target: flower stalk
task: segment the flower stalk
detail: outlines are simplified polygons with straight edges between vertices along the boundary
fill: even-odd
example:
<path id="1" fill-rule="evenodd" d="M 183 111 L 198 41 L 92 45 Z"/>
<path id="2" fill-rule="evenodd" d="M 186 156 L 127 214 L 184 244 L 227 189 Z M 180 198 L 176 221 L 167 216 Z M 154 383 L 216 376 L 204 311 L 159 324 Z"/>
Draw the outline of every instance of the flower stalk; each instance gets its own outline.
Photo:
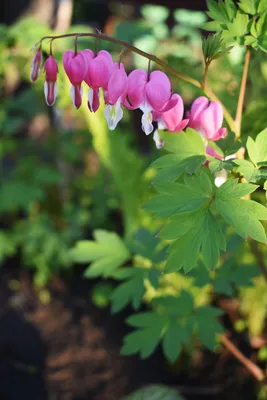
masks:
<path id="1" fill-rule="evenodd" d="M 241 135 L 242 114 L 243 112 L 244 102 L 246 90 L 247 81 L 249 65 L 251 56 L 251 51 L 250 47 L 247 47 L 244 66 L 242 78 L 241 82 L 239 95 L 236 113 L 235 122 L 235 130 L 236 138 L 239 139 Z"/>

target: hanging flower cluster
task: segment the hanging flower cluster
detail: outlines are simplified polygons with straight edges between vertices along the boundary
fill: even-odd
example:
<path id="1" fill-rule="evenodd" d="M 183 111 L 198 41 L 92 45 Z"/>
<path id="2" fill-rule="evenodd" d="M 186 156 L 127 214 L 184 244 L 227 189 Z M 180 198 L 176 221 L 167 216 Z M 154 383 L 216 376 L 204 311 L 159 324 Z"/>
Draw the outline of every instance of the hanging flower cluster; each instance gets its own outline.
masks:
<path id="1" fill-rule="evenodd" d="M 208 145 L 208 140 L 217 141 L 226 134 L 226 128 L 222 128 L 223 118 L 223 109 L 219 102 L 211 102 L 204 96 L 197 98 L 193 103 L 190 111 L 186 113 L 186 117 L 184 120 L 184 104 L 180 95 L 172 93 L 170 80 L 164 72 L 156 70 L 150 73 L 140 69 L 133 70 L 128 76 L 122 63 L 114 62 L 109 52 L 104 50 L 95 53 L 89 49 L 81 51 L 67 50 L 63 57 L 63 66 L 71 84 L 70 93 L 74 107 L 78 109 L 82 103 L 83 91 L 83 81 L 88 87 L 88 109 L 92 112 L 96 112 L 100 105 L 100 88 L 104 93 L 105 108 L 104 114 L 110 130 L 114 130 L 123 116 L 123 110 L 122 106 L 130 110 L 140 109 L 143 113 L 141 119 L 142 129 L 147 136 L 154 131 L 153 138 L 157 148 L 161 148 L 164 144 L 160 136 L 159 130 L 166 130 L 176 133 L 181 131 L 187 126 L 193 128 L 202 136 L 206 146 L 208 154 L 216 156 Z M 57 82 L 58 66 L 51 52 L 44 65 L 45 77 L 44 91 L 47 104 L 52 107 L 56 99 L 57 93 Z M 31 80 L 35 82 L 40 73 L 42 62 L 41 48 L 39 48 L 32 61 Z M 153 122 L 157 123 L 158 129 L 154 130 Z"/>

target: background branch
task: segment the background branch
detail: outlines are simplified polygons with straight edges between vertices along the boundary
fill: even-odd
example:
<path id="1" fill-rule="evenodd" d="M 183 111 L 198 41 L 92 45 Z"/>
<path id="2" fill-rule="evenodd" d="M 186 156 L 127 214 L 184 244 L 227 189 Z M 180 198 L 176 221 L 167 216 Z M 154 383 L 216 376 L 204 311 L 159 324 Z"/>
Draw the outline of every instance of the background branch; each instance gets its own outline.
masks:
<path id="1" fill-rule="evenodd" d="M 226 335 L 221 335 L 221 338 L 220 336 L 221 341 L 228 350 L 233 354 L 235 358 L 239 360 L 246 368 L 257 380 L 261 382 L 265 379 L 265 376 L 262 370 L 254 363 L 249 359 L 243 355 L 237 347 L 230 341 Z"/>

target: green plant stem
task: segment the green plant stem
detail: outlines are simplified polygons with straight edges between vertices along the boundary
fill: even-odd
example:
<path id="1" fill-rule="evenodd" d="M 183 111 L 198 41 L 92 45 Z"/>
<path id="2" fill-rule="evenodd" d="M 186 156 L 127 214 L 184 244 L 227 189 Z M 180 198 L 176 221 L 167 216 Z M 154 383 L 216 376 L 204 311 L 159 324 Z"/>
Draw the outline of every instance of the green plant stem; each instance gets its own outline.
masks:
<path id="1" fill-rule="evenodd" d="M 208 82 L 208 76 L 209 64 L 207 63 L 206 62 L 205 67 L 203 82 L 203 90 L 206 91 Z"/>
<path id="2" fill-rule="evenodd" d="M 237 347 L 230 341 L 226 335 L 221 335 L 220 337 L 221 341 L 228 350 L 233 354 L 235 358 L 239 360 L 254 377 L 260 382 L 264 381 L 265 377 L 264 372 L 254 363 L 243 355 Z"/>
<path id="3" fill-rule="evenodd" d="M 237 107 L 236 111 L 235 124 L 235 130 L 236 138 L 239 139 L 241 135 L 241 129 L 242 117 L 244 102 L 246 90 L 247 81 L 249 65 L 251 56 L 251 51 L 250 47 L 247 47 L 244 65 L 242 78 L 241 80 L 240 89 Z"/>
<path id="4" fill-rule="evenodd" d="M 236 138 L 239 139 L 241 135 L 241 130 L 242 118 L 246 89 L 248 74 L 249 66 L 251 55 L 251 51 L 250 47 L 247 47 L 244 65 L 242 78 L 241 80 L 240 89 L 237 107 L 236 113 L 235 124 L 235 130 Z M 258 246 L 258 243 L 252 239 L 248 240 L 251 250 L 254 255 L 258 265 L 265 279 L 267 284 L 267 267 L 264 260 L 264 257 Z M 238 158 L 243 160 L 244 154 L 239 152 Z M 250 195 L 246 198 L 250 200 Z"/>
<path id="5" fill-rule="evenodd" d="M 120 45 L 132 52 L 133 52 L 154 62 L 158 65 L 162 67 L 163 70 L 176 76 L 177 78 L 189 83 L 198 88 L 203 90 L 203 91 L 211 100 L 216 101 L 221 103 L 224 110 L 224 115 L 227 122 L 231 130 L 234 131 L 235 123 L 234 119 L 226 108 L 212 91 L 211 89 L 205 88 L 203 86 L 199 81 L 186 75 L 180 73 L 173 68 L 169 65 L 154 55 L 147 53 L 128 43 L 114 38 L 100 32 L 95 33 L 76 33 L 66 34 L 55 36 L 45 36 L 36 44 L 42 43 L 43 40 L 47 39 L 51 39 L 55 40 L 63 38 L 74 37 L 93 37 Z"/>

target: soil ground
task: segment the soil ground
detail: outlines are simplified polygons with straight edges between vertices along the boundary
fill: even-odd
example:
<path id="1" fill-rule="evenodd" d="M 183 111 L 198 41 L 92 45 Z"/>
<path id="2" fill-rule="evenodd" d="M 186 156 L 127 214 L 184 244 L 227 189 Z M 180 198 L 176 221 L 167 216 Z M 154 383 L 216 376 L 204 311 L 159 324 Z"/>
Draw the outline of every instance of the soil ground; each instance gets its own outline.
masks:
<path id="1" fill-rule="evenodd" d="M 224 349 L 221 354 L 197 351 L 190 367 L 185 367 L 188 362 L 186 358 L 173 367 L 167 364 L 159 349 L 150 359 L 143 361 L 136 357 L 123 357 L 119 355 L 123 336 L 128 330 L 123 321 L 132 310 L 128 310 L 118 315 L 111 316 L 108 309 L 98 309 L 91 303 L 90 296 L 92 282 L 78 278 L 67 280 L 55 279 L 49 287 L 51 299 L 47 304 L 43 304 L 33 287 L 28 273 L 20 273 L 16 269 L 4 268 L 1 270 L 0 291 L 0 400 L 119 400 L 123 396 L 145 385 L 153 383 L 166 384 L 180 391 L 187 400 L 244 400 L 257 400 L 256 391 L 253 381 L 241 365 Z M 19 290 L 15 291 L 10 289 L 14 280 L 19 280 Z"/>

